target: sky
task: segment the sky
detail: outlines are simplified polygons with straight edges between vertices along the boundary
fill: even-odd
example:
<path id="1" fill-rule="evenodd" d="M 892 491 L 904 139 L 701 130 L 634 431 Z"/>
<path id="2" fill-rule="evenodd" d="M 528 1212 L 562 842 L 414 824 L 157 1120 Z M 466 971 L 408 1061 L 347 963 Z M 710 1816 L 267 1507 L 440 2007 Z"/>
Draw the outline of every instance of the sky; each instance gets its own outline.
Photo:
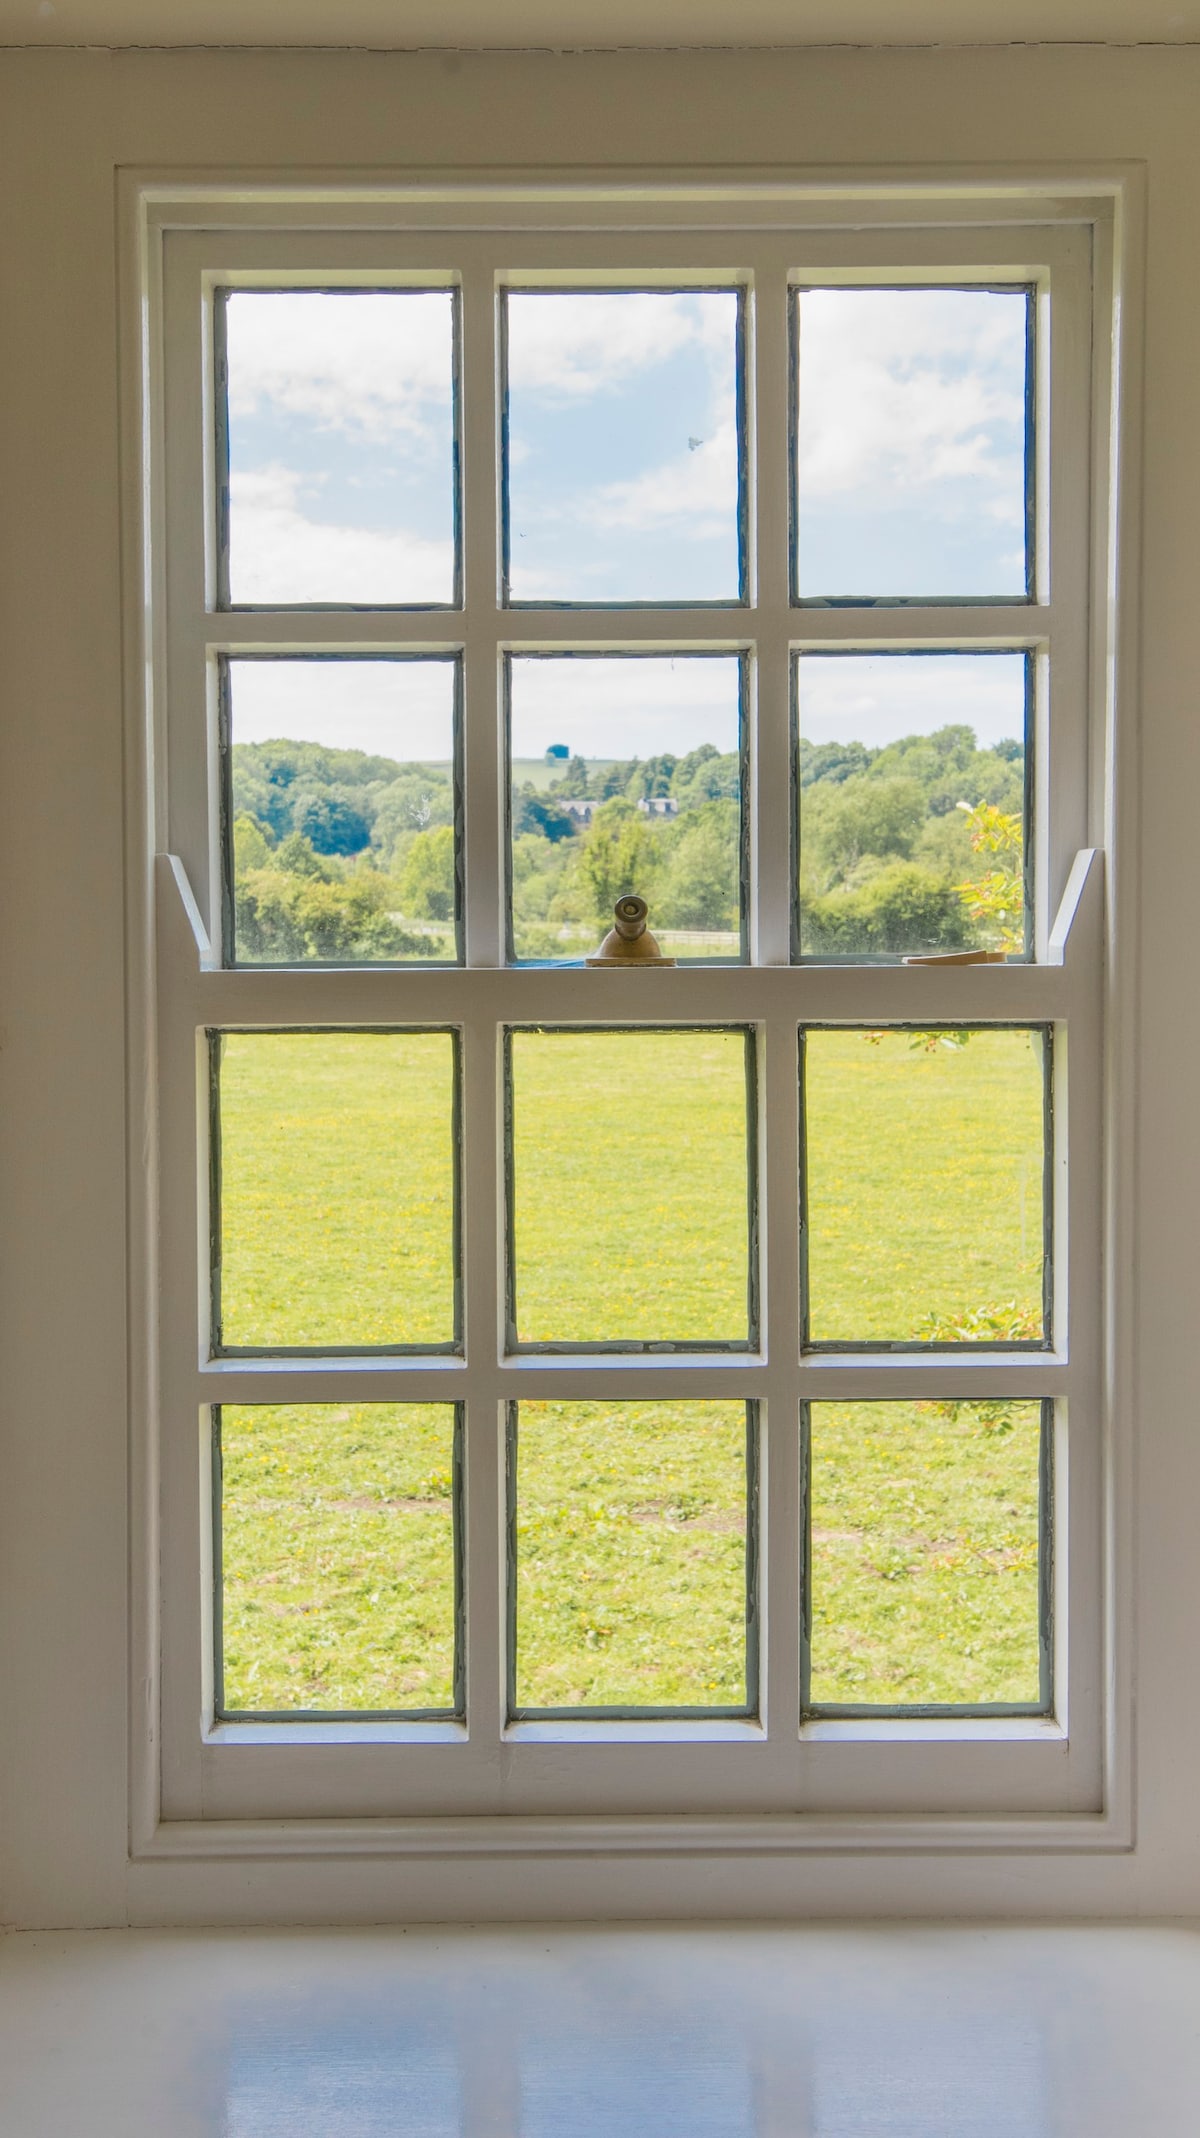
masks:
<path id="1" fill-rule="evenodd" d="M 1025 740 L 1025 655 L 1018 653 L 921 654 L 804 654 L 798 661 L 797 696 L 800 734 L 813 743 L 853 739 L 875 749 L 905 735 L 930 733 L 945 725 L 965 723 L 973 728 L 980 747 L 989 747 L 1002 740 Z"/>
<path id="2" fill-rule="evenodd" d="M 732 290 L 515 292 L 507 300 L 511 587 L 517 601 L 732 601 L 738 595 L 737 300 Z M 450 291 L 231 291 L 226 301 L 230 470 L 230 595 L 235 603 L 421 604 L 454 600 L 453 303 Z M 802 595 L 1021 594 L 1024 590 L 1025 295 L 1022 290 L 824 289 L 798 295 L 797 543 Z M 732 661 L 674 660 L 524 662 L 513 688 L 516 754 L 539 755 L 552 740 L 591 756 L 691 747 L 699 740 L 734 747 Z M 447 668 L 436 663 L 236 663 L 235 738 L 286 734 L 409 756 L 446 755 Z M 807 729 L 858 720 L 861 740 L 883 739 L 897 718 L 916 728 L 966 718 L 985 735 L 1019 733 L 1001 660 L 963 657 L 957 662 L 839 663 L 810 668 Z"/>
<path id="3" fill-rule="evenodd" d="M 453 751 L 454 662 L 450 659 L 233 659 L 229 661 L 231 741 L 239 743 L 286 739 L 357 749 L 402 761 L 450 761 Z"/>

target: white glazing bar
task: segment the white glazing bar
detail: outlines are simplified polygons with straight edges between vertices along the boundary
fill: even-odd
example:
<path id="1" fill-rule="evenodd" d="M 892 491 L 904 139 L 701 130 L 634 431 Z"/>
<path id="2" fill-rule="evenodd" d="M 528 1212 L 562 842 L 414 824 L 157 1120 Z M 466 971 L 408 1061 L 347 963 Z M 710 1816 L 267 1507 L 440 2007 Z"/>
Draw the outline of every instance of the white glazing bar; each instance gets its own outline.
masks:
<path id="1" fill-rule="evenodd" d="M 776 604 L 764 595 L 748 607 L 520 607 L 483 609 L 472 600 L 471 631 L 481 645 L 489 638 L 494 649 L 552 650 L 563 645 L 586 652 L 629 643 L 648 650 L 731 651 L 752 644 L 771 623 Z M 393 650 L 445 652 L 463 644 L 463 618 L 455 608 L 356 609 L 346 607 L 237 610 L 183 620 L 178 635 L 179 646 L 203 657 L 210 649 L 240 652 L 364 652 Z M 1051 630 L 1052 610 L 1047 606 L 880 604 L 852 608 L 799 607 L 786 622 L 794 644 L 887 650 L 925 646 L 970 651 L 1043 644 Z M 782 455 L 773 455 L 768 477 L 786 505 L 787 478 Z M 761 591 L 764 561 L 762 480 L 757 515 Z M 752 399 L 761 407 L 761 385 Z"/>
<path id="2" fill-rule="evenodd" d="M 763 1555 L 760 1584 L 763 1642 L 763 1711 L 775 1753 L 782 1759 L 798 1733 L 802 1486 L 799 1435 L 800 1369 L 798 1032 L 794 1018 L 780 1016 L 767 1023 L 760 1036 L 761 1180 L 764 1334 L 769 1366 L 762 1477 L 761 1544 Z"/>
<path id="3" fill-rule="evenodd" d="M 498 644 L 498 551 L 497 302 L 494 275 L 487 263 L 474 262 L 464 274 L 462 288 L 462 537 L 464 548 L 465 645 L 463 735 L 466 958 L 468 965 L 494 967 L 502 962 L 504 941 L 501 752 Z"/>
<path id="4" fill-rule="evenodd" d="M 299 1357 L 228 1357 L 201 1364 L 187 1390 L 188 1402 L 446 1402 L 473 1396 L 497 1403 L 507 1399 L 605 1401 L 619 1395 L 634 1400 L 684 1401 L 741 1394 L 766 1400 L 780 1393 L 779 1368 L 736 1353 L 702 1355 L 676 1351 L 668 1354 L 523 1355 L 489 1371 L 485 1364 L 467 1369 L 461 1360 L 375 1354 Z M 950 1352 L 808 1354 L 792 1377 L 800 1395 L 811 1400 L 914 1399 L 932 1389 L 940 1398 L 981 1399 L 1006 1395 L 1022 1400 L 1066 1393 L 1077 1381 L 1061 1352 L 998 1352 L 981 1346 Z"/>
<path id="5" fill-rule="evenodd" d="M 468 1020 L 463 1036 L 462 1165 L 462 1265 L 467 1366 L 464 1382 L 467 1402 L 464 1445 L 465 1517 L 463 1534 L 466 1614 L 468 1729 L 474 1746 L 497 1744 L 504 1720 L 504 1433 L 495 1380 L 503 1319 L 504 1226 L 499 1028 L 490 1017 Z"/>
<path id="6" fill-rule="evenodd" d="M 757 650 L 753 681 L 755 714 L 752 731 L 752 852 L 755 886 L 752 955 L 757 963 L 779 965 L 789 961 L 792 857 L 788 565 L 788 462 L 786 448 L 788 413 L 788 291 L 786 275 L 781 265 L 759 275 L 753 294 L 749 341 L 750 369 L 749 407 L 753 562 L 757 584 Z"/>
<path id="7" fill-rule="evenodd" d="M 1015 964 L 950 968 L 861 967 L 656 969 L 651 973 L 527 967 L 507 971 L 436 968 L 390 972 L 363 970 L 233 970 L 192 973 L 189 990 L 198 1023 L 319 1026 L 343 1023 L 388 1026 L 447 1025 L 481 1013 L 514 1023 L 651 1024 L 754 1022 L 760 1017 L 790 1014 L 811 1023 L 908 1023 L 922 1028 L 960 1023 L 1045 1021 L 1066 1015 L 1087 982 L 1070 969 Z"/>

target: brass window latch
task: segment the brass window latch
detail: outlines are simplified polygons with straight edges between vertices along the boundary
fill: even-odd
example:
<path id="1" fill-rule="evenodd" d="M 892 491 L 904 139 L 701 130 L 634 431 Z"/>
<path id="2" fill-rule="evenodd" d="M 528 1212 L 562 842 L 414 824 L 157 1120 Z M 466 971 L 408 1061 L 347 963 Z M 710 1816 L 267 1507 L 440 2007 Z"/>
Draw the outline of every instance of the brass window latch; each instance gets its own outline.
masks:
<path id="1" fill-rule="evenodd" d="M 676 958 L 662 955 L 656 938 L 646 926 L 647 902 L 639 896 L 630 894 L 617 899 L 614 908 L 614 924 L 595 953 L 585 960 L 587 967 L 674 967 Z"/>

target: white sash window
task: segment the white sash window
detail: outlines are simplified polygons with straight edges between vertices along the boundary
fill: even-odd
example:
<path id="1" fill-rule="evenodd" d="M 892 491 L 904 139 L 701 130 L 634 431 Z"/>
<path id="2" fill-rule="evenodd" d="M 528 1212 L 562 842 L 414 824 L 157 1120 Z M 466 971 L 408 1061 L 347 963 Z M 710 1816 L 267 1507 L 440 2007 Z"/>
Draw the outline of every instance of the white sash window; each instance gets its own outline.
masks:
<path id="1" fill-rule="evenodd" d="M 1108 210 L 1086 202 L 661 186 L 648 189 L 155 199 L 146 205 L 146 539 L 156 967 L 144 1001 L 155 1096 L 147 1277 L 145 1650 L 156 1719 L 142 1756 L 141 1848 L 251 1847 L 255 1821 L 335 1821 L 344 1845 L 434 1846 L 519 1814 L 534 1846 L 638 1832 L 665 1847 L 681 1813 L 734 1846 L 894 1842 L 930 1813 L 934 1839 L 1106 1832 L 1103 1276 L 1109 1154 L 1103 1034 L 1112 280 Z M 641 893 L 670 966 L 588 967 L 618 894 Z"/>

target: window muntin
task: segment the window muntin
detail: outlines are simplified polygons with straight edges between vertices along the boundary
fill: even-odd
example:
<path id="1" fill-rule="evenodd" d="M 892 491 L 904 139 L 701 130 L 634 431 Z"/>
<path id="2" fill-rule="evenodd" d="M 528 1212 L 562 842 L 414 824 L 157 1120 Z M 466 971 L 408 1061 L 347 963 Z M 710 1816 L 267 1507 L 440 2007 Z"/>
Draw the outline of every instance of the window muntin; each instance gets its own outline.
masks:
<path id="1" fill-rule="evenodd" d="M 224 656 L 219 662 L 224 956 L 229 964 L 459 962 L 462 957 L 460 663 L 451 657 Z"/>
<path id="2" fill-rule="evenodd" d="M 458 325 L 454 290 L 341 288 L 227 289 L 218 293 L 215 309 L 219 390 L 217 422 L 223 472 L 219 586 L 223 607 L 451 606 L 461 598 L 457 435 Z"/>
<path id="3" fill-rule="evenodd" d="M 508 655 L 507 660 L 509 958 L 516 962 L 577 959 L 593 950 L 611 924 L 613 901 L 632 889 L 651 900 L 655 935 L 664 952 L 678 958 L 729 961 L 745 957 L 748 932 L 748 664 L 743 654 Z"/>
<path id="4" fill-rule="evenodd" d="M 510 1763 L 505 1805 L 537 1810 L 754 1806 L 941 1809 L 1078 1807 L 1100 1767 L 1094 1702 L 1085 1671 L 1094 1583 L 1096 1381 L 1089 1289 L 1100 1232 L 1089 1121 L 1094 1120 L 1095 874 L 1070 870 L 1085 833 L 1083 593 L 1073 560 L 1086 554 L 1087 375 L 1074 327 L 1086 314 L 1086 267 L 1072 234 L 1042 227 L 980 233 L 768 233 L 745 238 L 748 371 L 748 598 L 731 636 L 702 601 L 671 610 L 669 639 L 640 605 L 518 614 L 499 602 L 500 527 L 493 515 L 499 409 L 493 398 L 497 305 L 516 251 L 527 279 L 541 250 L 549 279 L 604 256 L 612 288 L 636 285 L 630 262 L 650 260 L 668 289 L 711 274 L 728 283 L 728 235 L 657 234 L 625 247 L 609 237 L 434 237 L 358 244 L 355 269 L 461 276 L 465 381 L 463 442 L 468 512 L 464 617 L 328 612 L 316 623 L 214 611 L 192 516 L 201 483 L 194 454 L 176 500 L 172 614 L 189 616 L 172 657 L 172 821 L 203 919 L 211 908 L 195 746 L 197 711 L 222 652 L 434 651 L 464 655 L 466 970 L 225 970 L 171 968 L 168 1051 L 179 1066 L 189 1027 L 462 1021 L 467 1207 L 464 1264 L 465 1349 L 461 1360 L 387 1353 L 361 1367 L 331 1351 L 287 1363 L 290 1388 L 313 1401 L 361 1394 L 360 1369 L 390 1398 L 464 1398 L 466 1735 L 435 1721 L 339 1725 L 328 1738 L 332 1783 L 318 1786 L 279 1760 L 296 1733 L 273 1723 L 269 1753 L 247 1724 L 215 1723 L 196 1752 L 209 1802 L 230 1811 L 495 1808 L 496 1744 Z M 886 287 L 896 264 L 961 285 L 964 257 L 976 260 L 980 282 L 1037 278 L 1040 392 L 1056 413 L 1038 432 L 1038 510 L 1044 522 L 1053 471 L 1056 527 L 1038 543 L 1038 577 L 1057 592 L 1019 620 L 999 601 L 907 605 L 902 644 L 915 650 L 1029 652 L 1037 668 L 1036 964 L 976 972 L 772 965 L 785 957 L 793 888 L 788 687 L 793 653 L 898 649 L 874 600 L 846 610 L 792 605 L 787 575 L 786 374 L 787 290 L 818 284 L 835 256 L 849 279 Z M 1070 1040 L 1069 1104 L 1057 1110 L 1055 1160 L 1060 1180 L 1070 1150 L 1071 1267 L 1056 1253 L 1055 1283 L 1081 1341 L 1067 1359 L 1065 1312 L 1056 1314 L 1056 1351 L 1032 1356 L 973 1345 L 953 1355 L 808 1354 L 801 1350 L 796 1045 L 801 1024 L 851 1022 L 937 1029 L 964 1021 L 1053 1022 Z M 763 1285 L 761 1346 L 751 1354 L 622 1358 L 504 1353 L 502 1027 L 593 1023 L 605 1023 L 754 1024 L 759 1032 Z M 1053 1398 L 1058 1492 L 1054 1598 L 1074 1627 L 1048 1716 L 994 1719 L 980 1710 L 912 1737 L 913 1720 L 876 1707 L 867 1727 L 800 1710 L 802 1402 L 979 1394 Z M 756 1716 L 505 1718 L 503 1485 L 495 1470 L 504 1400 L 612 1401 L 754 1399 L 763 1408 L 761 1702 Z M 642 976 L 499 968 L 503 931 L 503 663 L 505 654 L 677 652 L 689 648 L 747 657 L 751 965 Z M 188 1592 L 167 1573 L 167 1735 L 187 1768 L 196 1715 L 213 1713 Z M 223 1360 L 174 1368 L 168 1408 L 258 1396 L 272 1362 Z M 178 1209 L 185 1209 L 197 1131 L 168 1130 Z M 178 1243 L 173 1298 L 186 1298 L 192 1271 Z M 261 272 L 281 241 L 256 240 Z M 1069 1199 L 1058 1194 L 1055 1223 L 1064 1239 Z M 187 1455 L 174 1506 L 187 1505 Z M 921 1745 L 914 1768 L 898 1744 Z"/>

